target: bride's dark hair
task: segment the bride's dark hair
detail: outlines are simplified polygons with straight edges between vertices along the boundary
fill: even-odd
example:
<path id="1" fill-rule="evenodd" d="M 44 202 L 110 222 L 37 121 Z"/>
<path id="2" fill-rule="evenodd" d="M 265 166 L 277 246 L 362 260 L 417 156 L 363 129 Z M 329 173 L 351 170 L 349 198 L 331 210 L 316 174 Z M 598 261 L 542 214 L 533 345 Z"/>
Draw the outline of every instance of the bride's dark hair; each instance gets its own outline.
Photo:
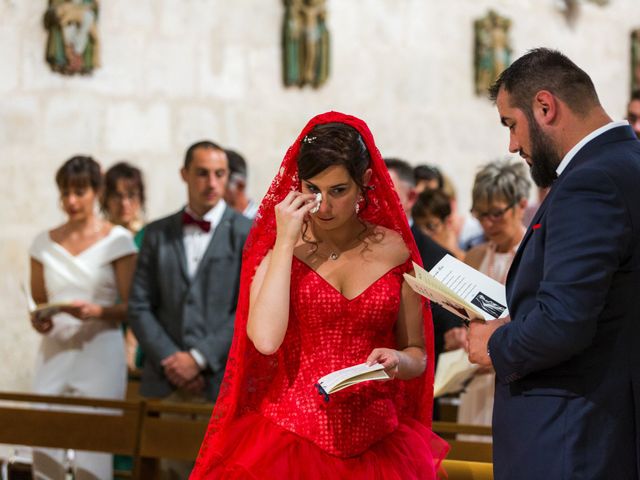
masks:
<path id="1" fill-rule="evenodd" d="M 303 138 L 297 162 L 299 177 L 304 180 L 312 178 L 331 166 L 340 165 L 345 167 L 364 195 L 367 189 L 363 182 L 364 174 L 369 167 L 371 161 L 369 153 L 359 132 L 351 126 L 341 123 L 329 123 L 316 126 Z"/>

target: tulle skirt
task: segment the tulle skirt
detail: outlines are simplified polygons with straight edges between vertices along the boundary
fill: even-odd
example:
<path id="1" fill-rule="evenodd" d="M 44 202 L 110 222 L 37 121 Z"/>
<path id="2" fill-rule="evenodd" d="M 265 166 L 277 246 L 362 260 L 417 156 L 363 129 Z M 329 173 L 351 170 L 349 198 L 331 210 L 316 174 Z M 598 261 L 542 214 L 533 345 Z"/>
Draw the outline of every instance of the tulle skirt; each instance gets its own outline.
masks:
<path id="1" fill-rule="evenodd" d="M 230 424 L 220 438 L 222 447 L 216 451 L 210 450 L 207 458 L 199 459 L 199 465 L 190 476 L 191 480 L 207 479 L 242 480 L 280 480 L 286 478 L 312 480 L 346 479 L 351 480 L 425 480 L 436 479 L 440 463 L 448 451 L 448 445 L 428 428 L 415 420 L 409 419 L 400 424 L 395 431 L 381 439 L 360 455 L 344 458 L 332 455 L 319 448 L 316 444 L 285 429 L 258 414 L 248 414 Z"/>

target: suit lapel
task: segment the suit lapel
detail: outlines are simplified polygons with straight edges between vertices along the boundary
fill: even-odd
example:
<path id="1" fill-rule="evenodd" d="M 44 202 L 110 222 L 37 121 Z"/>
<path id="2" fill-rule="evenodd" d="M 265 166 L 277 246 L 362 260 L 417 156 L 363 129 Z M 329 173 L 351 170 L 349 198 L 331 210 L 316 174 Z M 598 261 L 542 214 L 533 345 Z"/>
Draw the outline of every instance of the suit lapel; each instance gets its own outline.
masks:
<path id="1" fill-rule="evenodd" d="M 507 294 L 509 295 L 511 280 L 516 270 L 525 247 L 533 232 L 533 226 L 539 223 L 546 210 L 551 198 L 569 171 L 594 158 L 593 151 L 598 149 L 607 144 L 616 142 L 632 140 L 637 140 L 630 126 L 619 126 L 611 129 L 598 136 L 590 141 L 581 148 L 567 166 L 565 170 L 562 174 L 554 183 L 535 215 L 525 234 L 517 251 L 508 274 L 506 282 L 507 286 Z"/>
<path id="2" fill-rule="evenodd" d="M 188 284 L 189 281 L 188 271 L 186 261 L 186 254 L 184 244 L 183 232 L 182 217 L 184 209 L 174 215 L 171 227 L 171 243 L 176 253 L 176 257 L 183 277 Z"/>
<path id="3" fill-rule="evenodd" d="M 196 282 L 209 261 L 213 258 L 226 256 L 230 245 L 224 240 L 229 238 L 229 233 L 231 228 L 231 224 L 233 216 L 233 210 L 227 205 L 219 223 L 216 227 L 212 237 L 193 277 L 192 282 Z"/>
<path id="4" fill-rule="evenodd" d="M 520 259 L 528 241 L 531 237 L 534 230 L 532 227 L 539 223 L 546 210 L 553 193 L 553 185 L 543 201 L 540 205 L 527 229 L 523 238 L 517 250 L 507 275 L 507 278 L 505 283 L 507 287 L 507 295 L 511 283 L 511 279 L 517 269 Z"/>

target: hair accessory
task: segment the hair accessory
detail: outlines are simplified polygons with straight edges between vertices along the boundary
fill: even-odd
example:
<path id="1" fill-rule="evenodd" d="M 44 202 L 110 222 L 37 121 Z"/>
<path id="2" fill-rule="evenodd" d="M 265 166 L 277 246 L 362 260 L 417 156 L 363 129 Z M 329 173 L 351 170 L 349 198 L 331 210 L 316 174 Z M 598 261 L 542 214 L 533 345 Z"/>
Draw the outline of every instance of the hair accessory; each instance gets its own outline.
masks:
<path id="1" fill-rule="evenodd" d="M 313 136 L 306 135 L 303 139 L 302 142 L 304 143 L 311 144 L 315 141 L 317 137 Z"/>

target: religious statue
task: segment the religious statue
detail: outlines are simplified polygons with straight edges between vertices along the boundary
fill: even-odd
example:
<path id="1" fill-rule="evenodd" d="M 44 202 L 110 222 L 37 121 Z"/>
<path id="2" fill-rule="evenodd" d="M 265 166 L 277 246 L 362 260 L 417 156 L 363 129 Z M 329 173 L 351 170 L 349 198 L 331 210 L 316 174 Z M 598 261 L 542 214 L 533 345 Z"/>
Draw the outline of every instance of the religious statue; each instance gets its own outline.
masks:
<path id="1" fill-rule="evenodd" d="M 486 95 L 488 89 L 502 71 L 510 65 L 512 50 L 509 38 L 510 20 L 500 16 L 491 9 L 486 16 L 474 22 L 475 38 L 475 90 L 477 95 Z"/>
<path id="2" fill-rule="evenodd" d="M 315 88 L 319 87 L 327 80 L 329 72 L 329 34 L 326 22 L 326 0 L 285 0 L 285 18 L 283 26 L 283 70 L 285 86 L 300 86 L 311 85 Z"/>
<path id="3" fill-rule="evenodd" d="M 558 7 L 563 13 L 567 22 L 571 28 L 574 26 L 576 22 L 580 12 L 580 0 L 556 0 Z M 604 6 L 608 4 L 610 0 L 586 0 L 599 6 Z"/>
<path id="4" fill-rule="evenodd" d="M 630 81 L 631 93 L 639 89 L 640 89 L 640 29 L 636 29 L 631 32 L 631 63 L 630 67 L 631 77 Z"/>
<path id="5" fill-rule="evenodd" d="M 96 67 L 100 65 L 99 50 L 99 39 L 97 29 L 97 22 L 99 6 L 99 0 L 49 0 L 49 5 L 44 17 L 44 24 L 49 33 L 47 41 L 46 59 L 53 71 L 68 75 L 79 74 L 88 74 Z"/>

